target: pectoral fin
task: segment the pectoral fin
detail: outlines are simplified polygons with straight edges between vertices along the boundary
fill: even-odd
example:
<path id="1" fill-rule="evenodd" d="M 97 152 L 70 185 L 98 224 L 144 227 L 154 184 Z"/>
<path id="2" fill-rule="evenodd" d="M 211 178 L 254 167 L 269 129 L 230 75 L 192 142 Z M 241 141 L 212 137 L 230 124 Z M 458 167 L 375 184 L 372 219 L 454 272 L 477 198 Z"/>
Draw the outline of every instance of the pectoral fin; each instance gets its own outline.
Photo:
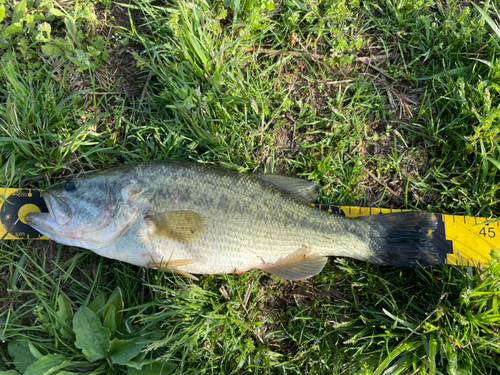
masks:
<path id="1" fill-rule="evenodd" d="M 206 224 L 206 217 L 195 212 L 185 211 L 172 211 L 153 215 L 147 215 L 144 217 L 145 221 L 149 224 L 148 235 L 151 236 L 159 237 L 181 242 L 188 242 L 193 240 L 204 231 Z"/>
<path id="2" fill-rule="evenodd" d="M 178 274 L 194 280 L 198 280 L 198 278 L 187 272 L 176 268 L 179 267 L 191 264 L 196 262 L 196 259 L 188 259 L 184 260 L 175 260 L 155 262 L 150 262 L 148 266 L 150 268 L 157 269 L 161 269 L 167 272 L 170 272 Z"/>
<path id="3" fill-rule="evenodd" d="M 274 263 L 259 267 L 262 269 L 272 274 L 288 280 L 299 280 L 311 277 L 319 273 L 323 268 L 327 261 L 327 257 L 311 254 L 307 247 L 303 247 L 289 256 Z"/>

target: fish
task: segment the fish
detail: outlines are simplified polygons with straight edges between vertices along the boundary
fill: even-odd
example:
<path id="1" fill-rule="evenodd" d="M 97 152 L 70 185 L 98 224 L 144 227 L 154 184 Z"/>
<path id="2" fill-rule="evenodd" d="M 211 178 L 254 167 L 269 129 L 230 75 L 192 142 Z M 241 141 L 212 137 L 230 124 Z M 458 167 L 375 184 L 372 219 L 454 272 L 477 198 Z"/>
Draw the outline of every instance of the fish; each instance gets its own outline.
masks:
<path id="1" fill-rule="evenodd" d="M 292 177 L 241 173 L 225 168 L 192 162 L 170 160 L 135 163 L 81 175 L 48 188 L 42 194 L 49 212 L 33 212 L 26 215 L 25 222 L 47 237 L 61 244 L 88 249 L 102 256 L 139 266 L 161 269 L 195 279 L 194 275 L 234 273 L 239 274 L 251 269 L 259 269 L 288 280 L 299 280 L 311 277 L 321 272 L 329 256 L 348 257 L 385 266 L 406 267 L 427 267 L 441 263 L 434 234 L 437 227 L 437 217 L 433 213 L 414 211 L 350 218 L 315 208 L 310 203 L 316 198 L 318 187 L 315 183 Z"/>

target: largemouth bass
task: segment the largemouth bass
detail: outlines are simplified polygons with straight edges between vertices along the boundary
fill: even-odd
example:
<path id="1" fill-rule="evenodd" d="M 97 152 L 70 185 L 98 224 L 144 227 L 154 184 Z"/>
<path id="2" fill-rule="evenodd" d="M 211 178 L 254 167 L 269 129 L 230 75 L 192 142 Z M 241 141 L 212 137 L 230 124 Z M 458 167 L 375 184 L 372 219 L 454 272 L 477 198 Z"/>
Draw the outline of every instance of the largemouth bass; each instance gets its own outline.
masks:
<path id="1" fill-rule="evenodd" d="M 431 266 L 441 262 L 433 242 L 433 233 L 437 226 L 436 215 L 424 212 L 409 212 L 352 218 L 332 214 L 315 208 L 307 203 L 315 198 L 315 184 L 298 179 L 267 175 L 261 176 L 238 173 L 222 168 L 177 161 L 154 161 L 122 166 L 81 176 L 48 189 L 42 193 L 50 212 L 27 214 L 25 221 L 49 238 L 63 244 L 89 249 L 102 256 L 145 267 L 161 268 L 190 277 L 195 274 L 240 273 L 255 267 L 286 279 L 297 280 L 310 277 L 322 271 L 328 256 L 350 257 L 383 265 L 407 267 Z"/>

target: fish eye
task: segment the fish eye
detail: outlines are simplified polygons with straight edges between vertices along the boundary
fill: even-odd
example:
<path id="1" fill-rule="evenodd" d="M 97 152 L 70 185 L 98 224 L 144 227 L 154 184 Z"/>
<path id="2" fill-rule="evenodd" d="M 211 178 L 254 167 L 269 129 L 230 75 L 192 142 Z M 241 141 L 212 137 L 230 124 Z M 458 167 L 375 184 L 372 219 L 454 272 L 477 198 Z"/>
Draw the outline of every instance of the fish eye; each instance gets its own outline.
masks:
<path id="1" fill-rule="evenodd" d="M 75 190 L 76 190 L 76 184 L 72 181 L 70 181 L 65 183 L 64 187 L 66 191 L 71 192 Z"/>

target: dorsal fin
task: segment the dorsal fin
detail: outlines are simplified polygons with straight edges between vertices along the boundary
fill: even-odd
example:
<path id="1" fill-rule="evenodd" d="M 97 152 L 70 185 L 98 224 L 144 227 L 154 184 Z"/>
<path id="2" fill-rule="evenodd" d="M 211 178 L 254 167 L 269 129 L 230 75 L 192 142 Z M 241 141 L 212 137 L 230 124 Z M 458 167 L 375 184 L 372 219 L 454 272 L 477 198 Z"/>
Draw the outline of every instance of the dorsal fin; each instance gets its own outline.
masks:
<path id="1" fill-rule="evenodd" d="M 146 215 L 144 218 L 149 225 L 148 232 L 148 236 L 159 237 L 181 242 L 188 242 L 193 240 L 203 232 L 206 226 L 206 218 L 201 214 L 189 211 L 170 211 L 152 215 Z"/>
<path id="2" fill-rule="evenodd" d="M 256 175 L 261 179 L 267 182 L 277 186 L 281 188 L 305 203 L 312 203 L 316 198 L 318 194 L 318 185 L 315 183 L 297 178 L 289 177 L 278 175 Z"/>

